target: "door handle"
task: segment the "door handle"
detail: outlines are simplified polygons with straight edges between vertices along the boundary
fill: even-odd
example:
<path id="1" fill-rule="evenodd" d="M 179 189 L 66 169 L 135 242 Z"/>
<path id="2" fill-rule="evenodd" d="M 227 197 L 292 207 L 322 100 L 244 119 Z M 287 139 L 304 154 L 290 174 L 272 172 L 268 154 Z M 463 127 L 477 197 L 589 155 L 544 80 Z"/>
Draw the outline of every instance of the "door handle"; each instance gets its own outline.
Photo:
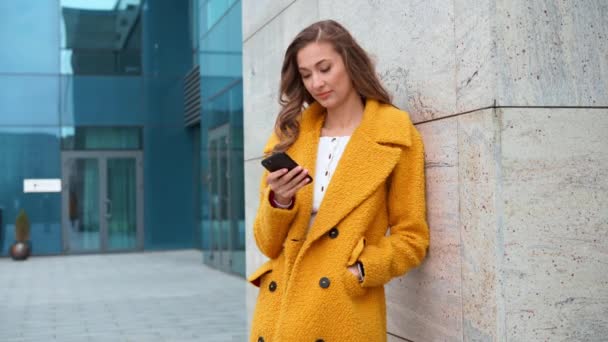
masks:
<path id="1" fill-rule="evenodd" d="M 112 201 L 108 199 L 105 200 L 106 206 L 106 211 L 105 215 L 106 219 L 110 219 L 112 216 Z"/>

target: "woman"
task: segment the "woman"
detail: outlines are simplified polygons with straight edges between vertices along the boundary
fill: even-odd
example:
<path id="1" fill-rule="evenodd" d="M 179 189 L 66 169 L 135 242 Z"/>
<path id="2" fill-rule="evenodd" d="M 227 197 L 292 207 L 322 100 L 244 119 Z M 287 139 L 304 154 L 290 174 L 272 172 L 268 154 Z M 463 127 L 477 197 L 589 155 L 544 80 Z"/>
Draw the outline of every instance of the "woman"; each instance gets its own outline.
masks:
<path id="1" fill-rule="evenodd" d="M 340 24 L 330 20 L 316 23 L 303 30 L 287 48 L 282 69 L 280 91 L 282 108 L 276 121 L 275 130 L 264 150 L 266 154 L 285 151 L 302 166 L 288 172 L 284 170 L 264 174 L 262 178 L 260 204 L 254 224 L 254 234 L 259 250 L 271 259 L 249 277 L 249 281 L 260 288 L 254 315 L 250 340 L 259 342 L 326 341 L 386 341 L 386 310 L 384 285 L 393 278 L 404 274 L 423 260 L 430 239 L 425 214 L 424 143 L 406 113 L 392 106 L 387 92 L 379 82 L 369 57 Z M 315 179 L 310 186 L 306 179 L 308 173 Z"/>

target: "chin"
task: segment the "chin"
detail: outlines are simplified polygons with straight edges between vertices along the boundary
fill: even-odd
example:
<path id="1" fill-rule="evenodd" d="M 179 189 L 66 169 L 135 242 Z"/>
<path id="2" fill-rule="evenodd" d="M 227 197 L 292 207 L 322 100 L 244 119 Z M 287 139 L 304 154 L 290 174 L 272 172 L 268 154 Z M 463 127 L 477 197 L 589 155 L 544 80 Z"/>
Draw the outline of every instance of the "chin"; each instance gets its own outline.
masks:
<path id="1" fill-rule="evenodd" d="M 334 99 L 329 98 L 324 100 L 320 99 L 317 100 L 324 108 L 329 109 L 330 109 L 336 106 L 336 101 L 332 100 Z"/>

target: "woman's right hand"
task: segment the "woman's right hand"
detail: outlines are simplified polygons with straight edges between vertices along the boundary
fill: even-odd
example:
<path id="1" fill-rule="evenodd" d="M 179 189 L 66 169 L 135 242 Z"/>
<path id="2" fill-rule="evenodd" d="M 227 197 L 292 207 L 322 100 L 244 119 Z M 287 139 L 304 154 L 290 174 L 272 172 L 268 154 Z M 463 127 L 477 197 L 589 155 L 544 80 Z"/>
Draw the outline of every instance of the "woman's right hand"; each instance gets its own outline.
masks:
<path id="1" fill-rule="evenodd" d="M 305 177 L 308 175 L 308 170 L 304 169 L 300 166 L 297 167 L 288 172 L 288 169 L 282 169 L 269 173 L 267 177 L 267 183 L 272 191 L 274 192 L 274 198 L 276 202 L 282 205 L 287 205 L 293 198 L 299 189 L 308 184 L 309 180 Z"/>

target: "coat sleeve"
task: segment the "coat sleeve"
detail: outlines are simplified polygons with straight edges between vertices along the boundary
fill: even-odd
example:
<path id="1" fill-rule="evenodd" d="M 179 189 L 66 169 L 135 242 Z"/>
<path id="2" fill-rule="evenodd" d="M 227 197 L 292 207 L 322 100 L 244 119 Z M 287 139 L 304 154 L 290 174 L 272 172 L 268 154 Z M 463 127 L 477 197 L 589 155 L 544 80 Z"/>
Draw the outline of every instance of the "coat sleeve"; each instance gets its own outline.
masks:
<path id="1" fill-rule="evenodd" d="M 285 209 L 273 207 L 270 203 L 270 196 L 271 190 L 266 181 L 269 172 L 265 170 L 262 176 L 260 184 L 260 198 L 258 210 L 253 225 L 254 238 L 258 247 L 262 253 L 272 259 L 276 258 L 280 255 L 286 236 L 299 208 L 298 201 L 294 197 L 294 205 L 290 208 Z M 273 135 L 265 148 L 265 152 L 269 151 L 277 139 Z"/>
<path id="2" fill-rule="evenodd" d="M 394 277 L 400 276 L 419 265 L 425 256 L 429 242 L 429 231 L 426 219 L 424 152 L 423 142 L 419 133 L 412 124 L 411 129 L 412 144 L 408 147 L 404 147 L 399 161 L 392 172 L 388 194 L 388 211 L 390 230 L 390 235 L 382 238 L 378 243 L 366 245 L 358 259 L 363 265 L 365 275 L 362 287 L 369 287 L 380 286 L 387 283 Z"/>

